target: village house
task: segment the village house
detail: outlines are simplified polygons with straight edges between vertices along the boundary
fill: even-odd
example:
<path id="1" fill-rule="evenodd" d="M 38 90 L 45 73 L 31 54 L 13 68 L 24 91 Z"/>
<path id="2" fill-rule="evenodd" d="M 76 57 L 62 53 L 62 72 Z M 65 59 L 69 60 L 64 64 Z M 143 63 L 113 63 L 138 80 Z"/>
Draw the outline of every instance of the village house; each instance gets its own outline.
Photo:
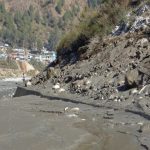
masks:
<path id="1" fill-rule="evenodd" d="M 29 54 L 28 50 L 24 49 L 14 49 L 13 48 L 12 53 L 9 54 L 9 56 L 11 59 L 18 60 L 28 60 L 28 54 Z"/>
<path id="2" fill-rule="evenodd" d="M 56 59 L 56 52 L 54 51 L 49 51 L 45 50 L 40 53 L 42 54 L 32 54 L 32 58 L 36 60 L 37 61 L 41 62 L 45 64 L 48 64 L 52 62 Z"/>
<path id="3" fill-rule="evenodd" d="M 44 51 L 41 55 L 42 61 L 44 61 L 48 63 L 49 63 L 53 62 L 56 58 L 56 52 L 54 51 Z"/>
<path id="4" fill-rule="evenodd" d="M 29 61 L 32 59 L 36 59 L 34 60 L 41 62 L 45 64 L 48 64 L 52 62 L 56 59 L 56 52 L 54 51 L 48 51 L 47 49 L 43 48 L 41 51 L 41 52 L 33 50 L 30 51 L 23 48 L 16 48 L 11 50 L 11 53 L 8 54 L 3 52 L 5 47 L 2 47 L 1 45 L 0 50 L 0 59 L 6 59 L 8 57 L 13 60 L 24 61 L 24 60 Z"/>

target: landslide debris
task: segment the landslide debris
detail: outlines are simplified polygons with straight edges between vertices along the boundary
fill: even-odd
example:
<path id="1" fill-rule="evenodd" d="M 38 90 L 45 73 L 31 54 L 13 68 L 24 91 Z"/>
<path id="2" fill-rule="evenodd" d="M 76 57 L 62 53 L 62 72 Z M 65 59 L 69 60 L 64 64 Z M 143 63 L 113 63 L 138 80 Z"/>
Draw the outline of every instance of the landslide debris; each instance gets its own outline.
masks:
<path id="1" fill-rule="evenodd" d="M 140 145 L 145 149 L 150 149 L 149 141 L 150 137 L 148 136 L 150 125 L 149 126 L 150 114 L 150 4 L 146 3 L 141 5 L 128 15 L 128 20 L 125 24 L 127 27 L 125 31 L 124 28 L 119 28 L 114 30 L 111 35 L 103 37 L 103 40 L 97 36 L 92 38 L 89 44 L 83 47 L 80 47 L 78 51 L 79 60 L 77 62 L 75 53 L 65 60 L 67 65 L 62 66 L 59 60 L 50 65 L 42 72 L 35 76 L 29 81 L 33 85 L 29 88 L 38 90 L 40 95 L 49 99 L 64 100 L 62 101 L 78 104 L 85 104 L 89 106 L 95 106 L 89 111 L 95 111 L 94 108 L 104 108 L 103 117 L 104 120 L 111 121 L 111 126 L 116 120 L 117 116 L 120 116 L 117 128 L 117 132 L 119 130 L 123 133 L 119 127 L 120 126 L 124 128 L 130 126 L 132 126 L 136 132 L 135 136 L 138 140 Z M 138 122 L 137 115 L 147 121 Z M 122 114 L 125 119 L 121 122 Z M 132 134 L 129 132 L 124 132 L 124 134 Z M 70 99 L 66 99 L 66 94 Z M 76 60 L 74 64 L 72 60 Z"/>
<path id="2" fill-rule="evenodd" d="M 93 99 L 93 100 L 109 102 L 123 102 L 127 105 L 136 101 L 140 97 L 149 99 L 150 93 L 149 85 L 150 79 L 150 14 L 150 3 L 146 3 L 141 5 L 133 11 L 127 15 L 127 21 L 123 24 L 127 27 L 122 28 L 122 24 L 115 29 L 112 34 L 101 39 L 97 36 L 91 39 L 90 43 L 85 46 L 80 48 L 81 50 L 85 49 L 80 54 L 80 59 L 76 63 L 68 62 L 66 66 L 60 67 L 57 62 L 54 66 L 56 67 L 50 67 L 36 76 L 31 79 L 32 85 L 48 84 L 52 84 L 51 88 L 57 92 L 68 92 L 73 94 L 77 94 L 82 96 L 86 96 Z M 136 91 L 132 91 L 132 87 L 138 90 Z M 75 54 L 70 57 L 73 57 L 77 54 Z M 67 57 L 65 61 L 68 61 Z M 130 101 L 128 104 L 128 100 Z"/>

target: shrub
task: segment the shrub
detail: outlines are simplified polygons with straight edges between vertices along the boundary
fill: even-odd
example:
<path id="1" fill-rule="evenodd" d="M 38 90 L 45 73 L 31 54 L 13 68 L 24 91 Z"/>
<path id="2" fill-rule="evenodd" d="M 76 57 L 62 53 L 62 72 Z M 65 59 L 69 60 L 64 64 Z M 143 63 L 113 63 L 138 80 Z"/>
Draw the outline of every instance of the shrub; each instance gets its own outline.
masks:
<path id="1" fill-rule="evenodd" d="M 39 62 L 34 59 L 31 59 L 29 63 L 33 66 L 36 70 L 41 71 L 45 68 L 45 65 L 43 63 Z"/>
<path id="2" fill-rule="evenodd" d="M 64 6 L 64 2 L 66 1 L 62 0 L 58 0 L 57 5 L 55 8 L 56 11 L 60 14 L 61 14 L 62 9 L 61 11 L 63 4 Z"/>
<path id="3" fill-rule="evenodd" d="M 81 15 L 80 21 L 78 25 L 74 26 L 72 30 L 63 37 L 57 47 L 58 54 L 64 50 L 65 49 L 66 50 L 77 51 L 79 47 L 83 46 L 88 43 L 88 40 L 94 36 L 99 35 L 97 36 L 101 37 L 109 33 L 110 33 L 111 30 L 119 21 L 124 20 L 125 12 L 126 8 L 125 7 L 121 7 L 119 6 L 123 6 L 117 2 L 113 3 L 114 2 L 110 1 L 104 3 L 97 9 L 85 8 L 84 12 Z"/>

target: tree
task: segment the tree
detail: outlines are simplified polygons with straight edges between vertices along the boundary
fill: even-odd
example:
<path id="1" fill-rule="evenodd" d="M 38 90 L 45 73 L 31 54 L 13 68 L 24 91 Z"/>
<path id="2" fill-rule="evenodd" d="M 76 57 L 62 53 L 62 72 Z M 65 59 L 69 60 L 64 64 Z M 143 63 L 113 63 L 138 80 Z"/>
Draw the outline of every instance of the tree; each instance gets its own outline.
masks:
<path id="1" fill-rule="evenodd" d="M 88 3 L 89 7 L 93 7 L 93 8 L 98 6 L 98 5 L 102 3 L 102 0 L 88 0 Z"/>
<path id="2" fill-rule="evenodd" d="M 41 21 L 41 18 L 39 13 L 40 12 L 36 11 L 34 19 L 38 25 Z"/>
<path id="3" fill-rule="evenodd" d="M 58 30 L 58 27 L 56 27 L 54 31 L 50 33 L 50 35 L 48 41 L 48 45 L 50 46 L 48 46 L 50 50 L 55 50 L 61 36 L 61 34 Z"/>
<path id="4" fill-rule="evenodd" d="M 17 26 L 19 28 L 23 25 L 22 18 L 22 13 L 20 11 L 16 11 L 15 15 L 14 16 L 14 22 Z"/>
<path id="5" fill-rule="evenodd" d="M 64 4 L 65 0 L 58 0 L 57 7 L 56 5 L 55 10 L 60 14 L 61 14 L 62 8 L 62 7 Z"/>
<path id="6" fill-rule="evenodd" d="M 0 2 L 0 13 L 5 13 L 6 11 L 4 2 Z"/>
<path id="7" fill-rule="evenodd" d="M 4 23 L 3 25 L 7 28 L 11 30 L 15 28 L 14 25 L 13 17 L 12 17 L 10 13 L 6 13 L 8 14 L 5 14 L 5 18 Z"/>
<path id="8" fill-rule="evenodd" d="M 43 44 L 41 40 L 39 39 L 37 39 L 37 48 L 40 52 L 43 47 Z"/>
<path id="9" fill-rule="evenodd" d="M 34 9 L 32 5 L 30 5 L 28 12 L 28 13 L 30 17 L 31 21 L 33 21 L 35 17 L 35 14 Z"/>

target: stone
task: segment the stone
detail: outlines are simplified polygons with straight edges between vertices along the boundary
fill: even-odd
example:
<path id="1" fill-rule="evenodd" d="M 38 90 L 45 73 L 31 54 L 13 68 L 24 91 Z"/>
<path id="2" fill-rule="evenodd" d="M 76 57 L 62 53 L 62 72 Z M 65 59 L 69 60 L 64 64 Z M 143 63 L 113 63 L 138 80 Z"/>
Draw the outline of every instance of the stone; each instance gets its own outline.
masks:
<path id="1" fill-rule="evenodd" d="M 31 81 L 27 81 L 27 86 L 31 86 L 32 85 Z"/>
<path id="2" fill-rule="evenodd" d="M 60 84 L 58 83 L 51 88 L 54 89 L 57 90 L 55 89 L 60 89 Z"/>
<path id="3" fill-rule="evenodd" d="M 115 98 L 114 101 L 115 102 L 120 102 L 119 99 Z"/>
<path id="4" fill-rule="evenodd" d="M 114 94 L 112 94 L 109 98 L 109 100 L 114 100 L 117 96 Z"/>
<path id="5" fill-rule="evenodd" d="M 130 87 L 134 87 L 138 86 L 139 82 L 139 73 L 137 69 L 133 69 L 133 70 L 128 71 L 125 76 L 125 85 L 130 88 Z"/>
<path id="6" fill-rule="evenodd" d="M 133 94 L 139 93 L 138 92 L 138 90 L 136 89 L 134 89 L 130 91 L 130 95 Z"/>
<path id="7" fill-rule="evenodd" d="M 109 116 L 113 116 L 114 114 L 114 110 L 112 109 L 113 110 L 109 110 L 105 113 Z"/>
<path id="8" fill-rule="evenodd" d="M 142 126 L 144 123 L 142 122 L 138 122 L 137 124 Z"/>
<path id="9" fill-rule="evenodd" d="M 150 133 L 150 123 L 146 123 L 142 125 L 141 124 L 139 131 L 139 132 L 146 133 Z"/>
<path id="10" fill-rule="evenodd" d="M 139 64 L 137 69 L 142 73 L 148 76 L 147 77 L 147 78 L 150 77 L 150 55 L 147 56 L 141 60 L 140 64 Z"/>
<path id="11" fill-rule="evenodd" d="M 106 114 L 102 117 L 105 119 L 113 119 L 115 117 L 112 115 L 108 115 Z"/>
<path id="12" fill-rule="evenodd" d="M 148 91 L 146 91 L 145 94 L 145 96 L 149 96 L 150 95 Z"/>
<path id="13" fill-rule="evenodd" d="M 67 117 L 72 118 L 77 118 L 79 116 L 75 114 L 68 114 Z"/>
<path id="14" fill-rule="evenodd" d="M 87 81 L 86 80 L 84 84 L 87 85 L 92 83 L 90 82 L 92 81 L 88 80 Z"/>
<path id="15" fill-rule="evenodd" d="M 64 82 L 67 83 L 71 82 L 73 78 L 72 76 L 67 76 L 66 78 L 65 76 Z"/>
<path id="16" fill-rule="evenodd" d="M 60 93 L 65 92 L 65 89 L 64 88 L 60 88 L 58 92 Z"/>
<path id="17" fill-rule="evenodd" d="M 64 110 L 64 112 L 67 112 L 69 109 L 69 107 L 65 107 Z"/>
<path id="18" fill-rule="evenodd" d="M 80 109 L 81 108 L 75 107 L 73 108 L 71 108 L 70 111 L 76 113 L 76 114 L 79 113 Z"/>
<path id="19" fill-rule="evenodd" d="M 50 79 L 52 77 L 56 77 L 60 75 L 60 70 L 58 69 L 56 69 L 52 67 L 48 68 L 46 72 L 47 74 L 46 73 L 47 79 Z"/>
<path id="20" fill-rule="evenodd" d="M 137 45 L 140 47 L 144 48 L 148 47 L 149 42 L 147 38 L 143 38 L 139 40 L 138 39 Z"/>

